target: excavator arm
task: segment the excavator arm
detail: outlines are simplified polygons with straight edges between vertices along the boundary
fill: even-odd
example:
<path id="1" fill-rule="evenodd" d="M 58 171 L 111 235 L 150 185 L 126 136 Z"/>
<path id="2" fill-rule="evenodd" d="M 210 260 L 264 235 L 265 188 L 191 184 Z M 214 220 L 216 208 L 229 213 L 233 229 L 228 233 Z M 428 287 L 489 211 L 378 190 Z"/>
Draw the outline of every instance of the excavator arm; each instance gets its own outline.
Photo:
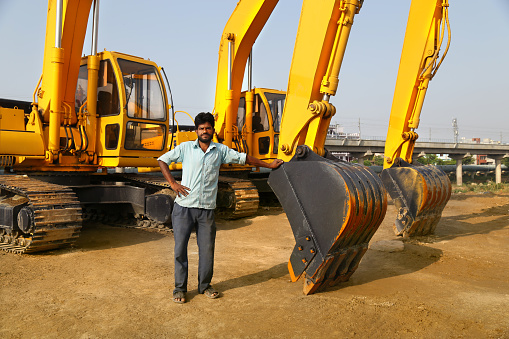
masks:
<path id="1" fill-rule="evenodd" d="M 298 145 L 308 145 L 313 151 L 322 156 L 325 154 L 324 145 L 330 120 L 335 113 L 335 107 L 329 103 L 330 96 L 336 94 L 339 81 L 338 77 L 354 17 L 360 10 L 363 1 L 351 0 L 349 1 L 304 1 L 294 51 L 288 84 L 287 95 L 281 125 L 280 148 L 283 152 L 282 159 L 286 161 L 291 159 L 295 153 Z"/>
<path id="2" fill-rule="evenodd" d="M 42 111 L 46 122 L 49 121 L 49 107 L 52 99 L 52 95 L 57 95 L 61 100 L 72 107 L 74 107 L 75 95 L 80 63 L 90 11 L 93 0 L 81 0 L 77 1 L 66 1 L 60 9 L 56 1 L 49 1 L 48 8 L 45 44 L 43 64 L 43 74 L 38 101 L 39 107 Z M 61 22 L 61 33 L 59 34 L 54 22 Z M 55 68 L 57 62 L 60 69 L 59 74 L 55 74 Z M 56 20 L 58 16 L 62 16 L 60 20 Z"/>
<path id="3" fill-rule="evenodd" d="M 436 73 L 448 50 L 449 42 L 445 43 L 445 31 L 450 40 L 448 17 L 448 0 L 433 0 L 431 1 L 413 1 L 410 10 L 395 90 L 386 141 L 382 177 L 385 186 L 394 201 L 398 212 L 395 223 L 395 232 L 399 235 L 425 235 L 433 232 L 450 197 L 451 191 L 451 184 L 446 174 L 435 166 L 419 166 L 411 165 L 415 143 L 419 135 L 415 131 L 418 127 L 424 100 L 429 83 Z M 443 43 L 447 45 L 442 57 L 439 53 Z"/>
<path id="4" fill-rule="evenodd" d="M 387 206 L 386 193 L 382 183 L 376 174 L 364 166 L 341 161 L 325 151 L 324 144 L 330 121 L 336 110 L 329 100 L 330 96 L 335 95 L 338 87 L 338 77 L 352 24 L 362 5 L 362 1 L 352 0 L 321 1 L 305 0 L 303 4 L 291 67 L 286 100 L 281 124 L 280 145 L 281 157 L 287 162 L 269 175 L 269 183 L 286 212 L 295 237 L 296 244 L 287 265 L 293 282 L 304 276 L 304 294 L 310 294 L 349 279 L 357 268 L 371 238 L 384 218 Z"/>

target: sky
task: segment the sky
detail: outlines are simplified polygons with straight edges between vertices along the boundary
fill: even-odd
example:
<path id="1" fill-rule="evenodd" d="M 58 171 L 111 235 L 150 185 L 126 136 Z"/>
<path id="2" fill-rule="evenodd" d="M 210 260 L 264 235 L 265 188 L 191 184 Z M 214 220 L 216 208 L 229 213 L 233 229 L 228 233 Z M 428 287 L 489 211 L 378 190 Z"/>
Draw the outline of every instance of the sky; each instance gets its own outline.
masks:
<path id="1" fill-rule="evenodd" d="M 421 140 L 453 140 L 452 120 L 456 117 L 460 137 L 469 138 L 478 137 L 509 142 L 509 0 L 450 0 L 449 12 L 452 37 L 449 53 L 437 74 L 430 84 L 425 100 L 418 132 Z M 213 111 L 217 68 L 219 41 L 225 24 L 237 4 L 237 0 L 145 0 L 101 0 L 100 7 L 98 49 L 116 51 L 147 58 L 164 67 L 170 81 L 175 110 L 185 110 L 194 117 L 200 111 Z M 392 1 L 366 0 L 353 25 L 339 77 L 340 83 L 336 96 L 330 100 L 338 110 L 332 122 L 343 125 L 345 133 L 361 132 L 361 137 L 382 137 L 386 135 L 410 2 L 406 0 Z M 0 0 L 0 98 L 30 101 L 42 70 L 46 20 L 47 2 L 42 0 Z M 281 0 L 253 47 L 253 85 L 259 87 L 286 89 L 302 1 Z M 89 54 L 91 47 L 91 19 L 82 54 Z M 189 118 L 182 114 L 176 116 L 179 123 L 190 123 Z"/>

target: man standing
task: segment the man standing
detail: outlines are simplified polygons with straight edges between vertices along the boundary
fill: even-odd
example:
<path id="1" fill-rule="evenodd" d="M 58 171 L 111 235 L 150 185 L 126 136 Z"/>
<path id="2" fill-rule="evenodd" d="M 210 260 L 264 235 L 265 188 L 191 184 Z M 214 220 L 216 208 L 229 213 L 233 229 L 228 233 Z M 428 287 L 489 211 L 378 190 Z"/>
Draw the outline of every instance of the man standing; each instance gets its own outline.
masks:
<path id="1" fill-rule="evenodd" d="M 172 214 L 172 221 L 175 243 L 174 253 L 175 261 L 175 288 L 173 292 L 173 301 L 177 303 L 184 303 L 186 299 L 188 272 L 187 246 L 192 231 L 195 226 L 199 253 L 198 282 L 198 292 L 214 299 L 219 297 L 219 293 L 210 284 L 213 273 L 214 253 L 216 230 L 214 215 L 218 185 L 219 167 L 224 163 L 249 164 L 258 167 L 264 167 L 273 169 L 278 167 L 284 162 L 278 158 L 269 164 L 249 155 L 235 151 L 222 144 L 212 142 L 215 121 L 212 113 L 201 113 L 196 116 L 195 121 L 197 140 L 185 142 L 158 158 L 159 165 L 164 176 L 172 188 L 177 194 Z M 182 162 L 182 180 L 179 185 L 171 174 L 168 165 L 173 162 Z"/>

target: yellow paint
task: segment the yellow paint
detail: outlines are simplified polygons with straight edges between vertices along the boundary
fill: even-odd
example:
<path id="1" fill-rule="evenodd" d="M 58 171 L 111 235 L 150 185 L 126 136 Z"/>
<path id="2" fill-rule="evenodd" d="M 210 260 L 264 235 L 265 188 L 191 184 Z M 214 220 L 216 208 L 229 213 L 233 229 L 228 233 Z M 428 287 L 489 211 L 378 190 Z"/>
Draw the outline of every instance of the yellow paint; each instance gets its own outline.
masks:
<path id="1" fill-rule="evenodd" d="M 35 89 L 33 108 L 25 124 L 23 113 L 9 110 L 4 114 L 9 120 L 0 121 L 0 157 L 18 156 L 14 169 L 28 171 L 85 171 L 94 172 L 101 167 L 134 166 L 157 166 L 157 158 L 166 151 L 169 125 L 166 90 L 157 66 L 154 62 L 126 54 L 104 51 L 96 55 L 81 57 L 92 0 L 64 1 L 61 47 L 57 48 L 55 43 L 56 1 L 49 0 L 43 66 L 43 73 Z M 126 97 L 123 75 L 117 62 L 119 58 L 154 68 L 154 75 L 146 81 L 158 82 L 161 95 L 160 114 L 164 119 L 148 119 L 146 115 L 128 117 L 126 110 Z M 99 114 L 97 106 L 98 79 L 106 74 L 98 74 L 102 62 L 110 61 L 112 67 L 108 80 L 117 83 L 117 91 L 109 92 L 118 98 L 120 113 L 112 115 Z M 145 134 L 131 137 L 136 143 L 136 147 L 145 149 L 125 149 L 126 128 L 129 124 Z M 78 106 L 75 106 L 78 77 L 88 84 L 82 88 L 88 92 Z M 111 140 L 106 140 L 106 129 L 108 125 L 115 126 L 118 135 L 109 133 L 118 139 L 116 147 L 106 147 L 112 145 Z M 79 70 L 82 65 L 89 70 L 84 76 Z M 142 80 L 133 75 L 136 81 Z"/>
<path id="2" fill-rule="evenodd" d="M 0 130 L 24 130 L 24 112 L 22 109 L 18 109 L 4 108 L 0 107 Z"/>
<path id="3" fill-rule="evenodd" d="M 325 138 L 331 118 L 335 110 L 324 95 L 332 95 L 336 93 L 339 73 L 354 16 L 359 12 L 360 2 L 355 0 L 345 1 L 321 1 L 305 0 L 303 4 L 290 72 L 286 101 L 282 121 L 280 140 L 280 145 L 289 145 L 288 154 L 284 153 L 279 154 L 280 158 L 288 162 L 293 156 L 297 145 L 307 144 L 310 148 L 323 154 Z M 310 108 L 310 104 L 317 102 L 325 109 L 314 110 Z"/>
<path id="4" fill-rule="evenodd" d="M 405 133 L 414 131 L 418 126 L 426 92 L 429 82 L 436 72 L 440 63 L 438 59 L 438 53 L 444 38 L 444 30 L 448 17 L 448 0 L 420 1 L 414 0 L 411 4 L 394 95 L 385 147 L 384 168 L 390 167 L 395 159 L 399 157 L 408 162 L 412 163 L 412 156 L 416 138 L 407 138 Z M 445 55 L 446 51 L 442 54 L 442 60 Z"/>
<path id="5" fill-rule="evenodd" d="M 225 130 L 231 128 L 231 123 L 225 123 L 235 121 L 247 59 L 251 51 L 252 46 L 276 5 L 279 0 L 251 0 L 247 1 L 239 1 L 234 11 L 230 17 L 223 31 L 220 42 L 217 79 L 214 111 L 217 117 L 215 129 L 220 139 L 230 140 L 228 135 L 226 135 Z M 229 38 L 232 43 L 232 59 L 229 65 L 228 61 Z M 228 79 L 228 71 L 231 70 L 231 88 L 229 88 Z M 226 95 L 228 90 L 232 90 L 231 99 Z"/>
<path id="6" fill-rule="evenodd" d="M 44 155 L 44 150 L 41 135 L 33 132 L 21 131 L 10 131 L 0 130 L 0 155 L 21 155 L 25 156 L 32 155 Z M 21 139 L 24 142 L 20 142 Z"/>

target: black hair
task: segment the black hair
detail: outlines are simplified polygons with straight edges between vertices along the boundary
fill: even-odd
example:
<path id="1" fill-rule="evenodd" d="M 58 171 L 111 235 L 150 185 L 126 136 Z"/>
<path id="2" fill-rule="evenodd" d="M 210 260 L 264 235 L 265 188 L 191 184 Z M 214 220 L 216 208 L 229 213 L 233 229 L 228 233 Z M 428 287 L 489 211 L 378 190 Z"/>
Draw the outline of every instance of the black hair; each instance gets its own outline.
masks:
<path id="1" fill-rule="evenodd" d="M 195 118 L 195 127 L 198 128 L 198 126 L 207 122 L 211 124 L 212 128 L 214 128 L 215 122 L 214 116 L 209 112 L 200 112 Z"/>

